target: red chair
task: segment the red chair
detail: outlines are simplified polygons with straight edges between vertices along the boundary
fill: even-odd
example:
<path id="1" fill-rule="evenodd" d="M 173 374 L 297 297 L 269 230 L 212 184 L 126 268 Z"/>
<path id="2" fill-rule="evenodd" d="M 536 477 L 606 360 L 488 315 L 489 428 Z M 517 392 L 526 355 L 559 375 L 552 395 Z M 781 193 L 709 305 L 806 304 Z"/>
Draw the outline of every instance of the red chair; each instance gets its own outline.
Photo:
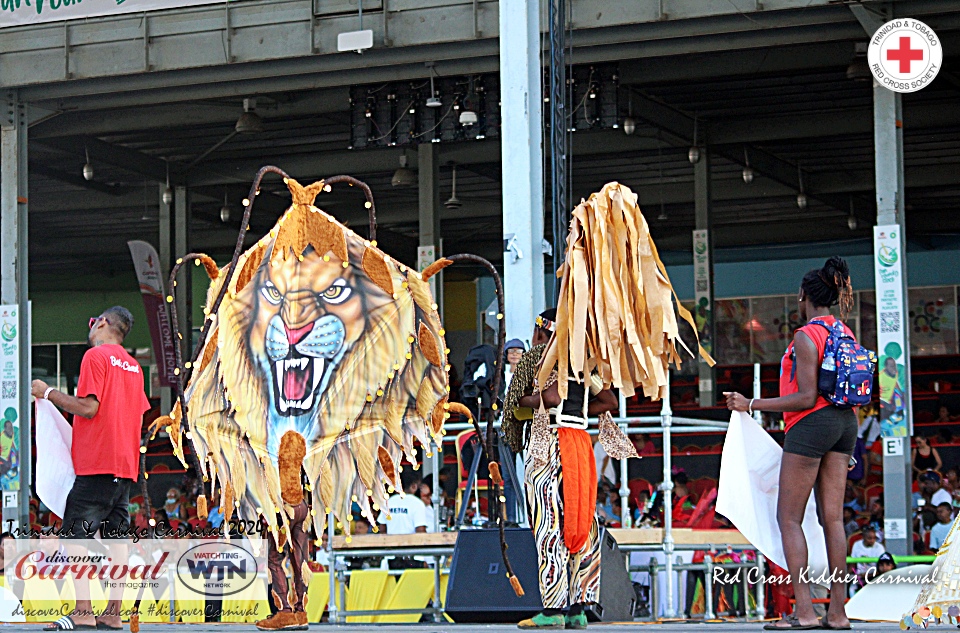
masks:
<path id="1" fill-rule="evenodd" d="M 628 486 L 630 497 L 636 504 L 641 492 L 645 492 L 651 497 L 653 493 L 653 488 L 649 482 L 641 478 L 633 479 L 628 481 Z"/>
<path id="2" fill-rule="evenodd" d="M 457 435 L 455 444 L 458 469 L 458 487 L 456 497 L 455 513 L 458 513 L 469 474 L 469 465 L 465 465 L 462 458 L 462 451 L 467 442 L 477 434 L 474 430 L 465 430 Z M 489 490 L 489 481 L 486 479 L 478 479 L 474 481 L 473 489 L 478 492 Z M 475 450 L 483 450 L 479 445 Z"/>
<path id="3" fill-rule="evenodd" d="M 685 526 L 691 528 L 708 528 L 712 526 L 715 515 L 715 504 L 717 496 L 717 489 L 713 488 L 701 497 Z"/>
<path id="4" fill-rule="evenodd" d="M 859 532 L 852 534 L 848 539 L 848 551 L 847 549 L 848 555 L 851 550 L 854 543 L 858 541 L 862 540 L 862 534 Z"/>
<path id="5" fill-rule="evenodd" d="M 871 484 L 866 487 L 864 494 L 868 506 L 875 499 L 882 494 L 884 489 L 882 484 Z"/>
<path id="6" fill-rule="evenodd" d="M 716 489 L 718 486 L 718 480 L 708 477 L 702 477 L 691 482 L 688 488 L 691 492 L 695 494 L 700 498 L 701 498 L 712 489 Z"/>

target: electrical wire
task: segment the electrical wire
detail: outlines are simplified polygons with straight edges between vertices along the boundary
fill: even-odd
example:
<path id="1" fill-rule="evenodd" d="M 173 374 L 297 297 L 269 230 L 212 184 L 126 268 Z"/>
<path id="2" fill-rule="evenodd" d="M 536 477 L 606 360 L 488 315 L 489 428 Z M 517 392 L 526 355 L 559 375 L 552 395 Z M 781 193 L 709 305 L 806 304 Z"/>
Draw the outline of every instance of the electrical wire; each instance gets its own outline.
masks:
<path id="1" fill-rule="evenodd" d="M 411 100 L 405 108 L 403 109 L 403 113 L 386 133 L 378 137 L 369 140 L 369 142 L 374 142 L 382 140 L 391 134 L 397 127 L 400 123 L 407 115 L 410 107 L 414 105 L 415 100 Z M 373 125 L 376 125 L 375 120 Z M 379 132 L 379 126 L 377 126 L 378 130 Z"/>
<path id="2" fill-rule="evenodd" d="M 433 127 L 421 133 L 411 136 L 411 138 L 419 138 L 427 134 L 432 132 L 437 129 L 450 114 L 453 110 L 454 106 L 456 102 L 454 102 L 442 116 Z"/>

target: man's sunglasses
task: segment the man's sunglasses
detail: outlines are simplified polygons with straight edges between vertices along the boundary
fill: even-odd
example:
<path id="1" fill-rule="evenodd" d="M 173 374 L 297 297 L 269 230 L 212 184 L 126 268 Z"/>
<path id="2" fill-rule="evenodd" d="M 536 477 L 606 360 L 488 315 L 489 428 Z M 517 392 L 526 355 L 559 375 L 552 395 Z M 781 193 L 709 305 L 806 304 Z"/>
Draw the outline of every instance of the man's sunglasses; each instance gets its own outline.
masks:
<path id="1" fill-rule="evenodd" d="M 93 329 L 96 324 L 101 320 L 105 321 L 109 326 L 110 322 L 106 317 L 100 316 L 96 317 L 90 318 L 89 323 L 89 329 Z"/>

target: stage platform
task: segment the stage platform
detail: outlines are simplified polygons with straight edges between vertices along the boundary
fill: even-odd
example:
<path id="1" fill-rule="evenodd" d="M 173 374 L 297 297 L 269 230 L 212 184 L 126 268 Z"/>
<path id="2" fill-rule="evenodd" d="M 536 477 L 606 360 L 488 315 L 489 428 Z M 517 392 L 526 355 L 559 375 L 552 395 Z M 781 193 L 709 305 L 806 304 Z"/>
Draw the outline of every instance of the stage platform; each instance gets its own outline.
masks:
<path id="1" fill-rule="evenodd" d="M 342 625 L 310 624 L 310 630 L 349 633 L 379 632 L 414 633 L 514 633 L 519 630 L 515 625 L 446 624 L 423 624 L 410 625 L 396 624 L 373 625 L 369 624 Z M 655 623 L 591 624 L 587 629 L 607 633 L 627 633 L 641 629 L 648 632 L 664 630 L 704 633 L 710 631 L 762 631 L 762 622 L 725 621 L 716 623 L 686 622 Z M 141 625 L 141 633 L 225 633 L 229 631 L 257 631 L 253 624 L 145 624 Z M 895 623 L 862 623 L 852 622 L 852 631 L 894 631 L 899 629 Z M 38 624 L 19 625 L 15 624 L 0 625 L 2 631 L 15 631 L 38 632 L 42 626 Z"/>

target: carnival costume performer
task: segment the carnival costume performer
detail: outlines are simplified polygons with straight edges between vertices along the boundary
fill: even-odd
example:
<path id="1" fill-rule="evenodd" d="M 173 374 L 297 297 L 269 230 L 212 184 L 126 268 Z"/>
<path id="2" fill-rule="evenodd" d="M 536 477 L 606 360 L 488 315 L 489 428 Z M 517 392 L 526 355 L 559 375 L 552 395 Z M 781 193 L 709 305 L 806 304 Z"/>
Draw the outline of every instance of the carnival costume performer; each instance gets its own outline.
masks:
<path id="1" fill-rule="evenodd" d="M 533 350 L 522 358 L 506 401 L 505 437 L 515 443 L 517 406 L 533 408 L 528 441 L 525 475 L 532 527 L 538 547 L 539 585 L 545 611 L 519 624 L 520 628 L 586 628 L 585 605 L 599 601 L 600 568 L 599 529 L 595 514 L 597 476 L 592 444 L 586 431 L 588 417 L 599 416 L 599 434 L 606 453 L 616 460 L 638 456 L 633 445 L 612 420 L 609 412 L 618 406 L 610 387 L 619 389 L 629 398 L 639 386 L 647 397 L 658 399 L 666 389 L 668 361 L 680 362 L 674 344 L 680 342 L 671 286 L 632 191 L 612 182 L 573 211 L 565 261 L 558 274 L 562 279 L 558 309 L 539 315 Z M 676 310 L 693 326 L 691 315 L 677 303 Z M 531 362 L 538 362 L 534 377 L 525 376 Z"/>
<path id="2" fill-rule="evenodd" d="M 189 259 L 205 266 L 212 280 L 199 347 L 181 375 L 180 397 L 170 417 L 160 419 L 154 430 L 167 425 L 175 453 L 186 463 L 181 434 L 192 424 L 193 461 L 213 489 L 219 486 L 226 522 L 236 515 L 247 521 L 262 521 L 269 527 L 269 567 L 278 613 L 257 624 L 267 630 L 306 628 L 305 592 L 310 573 L 306 561 L 309 528 L 321 535 L 329 512 L 347 529 L 353 503 L 372 526 L 388 499 L 385 487 L 398 488 L 401 457 L 419 467 L 415 440 L 425 447 L 439 442 L 448 408 L 446 348 L 436 306 L 424 276 L 392 259 L 376 246 L 374 206 L 368 187 L 352 178 L 339 176 L 304 187 L 273 166 L 261 169 L 250 195 L 232 264 L 221 269 L 206 255 L 189 255 L 179 260 L 170 277 Z M 264 173 L 282 174 L 293 203 L 269 233 L 241 254 L 244 232 Z M 364 239 L 313 205 L 317 195 L 339 181 L 364 189 L 371 221 L 371 239 Z M 294 583 L 288 586 L 281 557 L 289 552 Z M 206 515 L 206 500 L 201 496 L 198 515 Z"/>

